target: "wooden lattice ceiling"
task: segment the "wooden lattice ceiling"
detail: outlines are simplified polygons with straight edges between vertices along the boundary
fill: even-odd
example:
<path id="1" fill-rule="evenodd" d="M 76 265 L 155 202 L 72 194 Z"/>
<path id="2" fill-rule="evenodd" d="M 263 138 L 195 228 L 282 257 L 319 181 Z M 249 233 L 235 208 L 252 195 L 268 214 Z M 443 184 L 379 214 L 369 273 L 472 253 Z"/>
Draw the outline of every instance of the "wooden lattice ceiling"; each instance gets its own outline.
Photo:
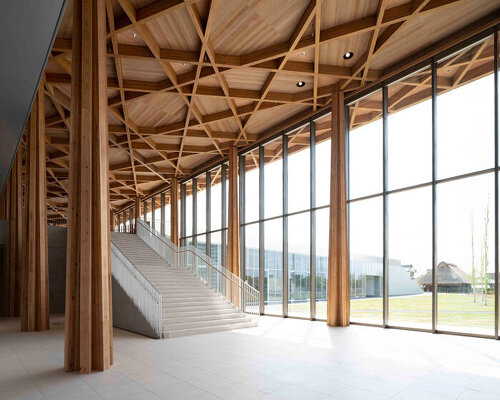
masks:
<path id="1" fill-rule="evenodd" d="M 500 0 L 187 0 L 106 0 L 108 19 L 108 112 L 110 155 L 110 196 L 112 207 L 118 209 L 132 202 L 136 195 L 144 196 L 168 185 L 171 178 L 189 176 L 201 165 L 226 156 L 230 145 L 245 146 L 256 141 L 271 128 L 294 116 L 328 106 L 333 84 L 339 84 L 346 92 L 356 90 L 380 78 L 383 69 L 500 8 Z M 71 69 L 72 7 L 70 2 L 46 69 L 47 112 L 46 117 L 48 194 L 49 216 L 64 216 L 67 203 Z M 454 60 L 457 68 L 452 68 L 462 81 L 492 50 L 484 47 L 477 53 Z M 351 118 L 352 126 L 377 117 L 378 106 L 373 99 L 359 107 Z M 410 82 L 397 93 L 401 105 L 427 84 L 428 76 L 422 76 L 422 82 Z M 452 87 L 456 82 L 456 76 L 442 76 Z M 355 54 L 350 60 L 342 57 L 347 51 Z M 306 86 L 297 87 L 299 80 Z"/>

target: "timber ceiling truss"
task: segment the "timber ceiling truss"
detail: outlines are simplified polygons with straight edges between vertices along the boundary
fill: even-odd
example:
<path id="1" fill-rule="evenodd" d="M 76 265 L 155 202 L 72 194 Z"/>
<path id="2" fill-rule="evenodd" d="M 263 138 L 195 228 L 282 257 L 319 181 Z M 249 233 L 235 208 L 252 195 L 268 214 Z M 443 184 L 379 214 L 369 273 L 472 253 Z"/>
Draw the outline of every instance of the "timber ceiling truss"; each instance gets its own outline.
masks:
<path id="1" fill-rule="evenodd" d="M 230 146 L 246 146 L 256 141 L 269 130 L 296 115 L 309 113 L 329 105 L 333 85 L 337 84 L 346 92 L 356 90 L 380 78 L 387 66 L 381 61 L 394 44 L 406 42 L 412 28 L 415 36 L 423 18 L 436 20 L 449 11 L 459 12 L 461 5 L 471 0 L 366 0 L 362 6 L 357 2 L 334 0 L 240 0 L 105 0 L 108 19 L 108 111 L 110 158 L 110 197 L 112 208 L 119 209 L 131 204 L 136 196 L 146 196 L 168 186 L 173 177 L 183 178 L 192 174 L 203 165 L 227 156 Z M 45 93 L 50 100 L 46 117 L 48 218 L 61 219 L 66 217 L 71 96 L 71 4 L 55 41 L 45 74 Z M 484 63 L 493 58 L 492 46 L 485 44 L 453 58 L 438 78 L 440 90 L 447 90 L 484 74 Z M 428 72 L 399 83 L 399 91 L 391 91 L 390 108 L 396 110 L 423 98 L 430 83 Z M 380 117 L 381 102 L 377 99 L 360 102 L 352 110 L 350 125 L 356 127 Z M 483 16 L 489 12 L 491 2 L 481 1 Z M 328 138 L 329 122 L 324 121 L 321 128 L 324 137 Z M 344 59 L 343 55 L 354 48 L 353 59 Z"/>

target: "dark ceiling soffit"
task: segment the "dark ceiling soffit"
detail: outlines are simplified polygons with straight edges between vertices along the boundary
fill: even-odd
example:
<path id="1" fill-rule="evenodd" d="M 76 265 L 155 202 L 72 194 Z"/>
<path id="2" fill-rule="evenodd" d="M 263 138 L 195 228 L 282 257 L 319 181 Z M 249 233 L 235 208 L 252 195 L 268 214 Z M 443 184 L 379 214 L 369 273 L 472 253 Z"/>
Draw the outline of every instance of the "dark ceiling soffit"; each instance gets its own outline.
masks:
<path id="1" fill-rule="evenodd" d="M 12 168 L 13 163 L 21 142 L 22 135 L 26 127 L 30 112 L 34 102 L 40 83 L 42 77 L 44 73 L 51 51 L 54 42 L 56 38 L 59 27 L 64 16 L 68 0 L 62 0 L 62 5 L 52 35 L 49 45 L 47 48 L 46 54 L 36 83 L 35 90 L 32 96 L 29 106 L 28 110 L 25 117 L 21 132 L 19 134 L 18 140 L 8 168 L 6 172 L 5 179 L 3 182 L 0 182 L 0 199 L 3 195 L 8 177 Z M 15 0 L 20 1 L 22 0 Z"/>

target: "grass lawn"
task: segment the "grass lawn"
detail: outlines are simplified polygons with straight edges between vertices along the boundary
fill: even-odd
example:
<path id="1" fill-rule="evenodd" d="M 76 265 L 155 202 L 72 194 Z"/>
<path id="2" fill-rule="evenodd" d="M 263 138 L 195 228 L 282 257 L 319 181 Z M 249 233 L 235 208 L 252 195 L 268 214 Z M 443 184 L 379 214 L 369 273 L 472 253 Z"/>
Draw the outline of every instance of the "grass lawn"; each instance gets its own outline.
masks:
<path id="1" fill-rule="evenodd" d="M 480 295 L 476 295 L 476 304 L 472 294 L 457 294 L 439 293 L 438 298 L 438 329 L 476 333 L 493 334 L 494 320 L 494 295 L 488 295 L 488 304 L 486 307 Z M 389 324 L 397 326 L 408 326 L 426 328 L 430 329 L 432 314 L 432 297 L 430 293 L 425 293 L 420 295 L 389 297 Z M 355 321 L 382 324 L 382 298 L 361 298 L 351 300 L 351 319 Z M 288 305 L 289 315 L 309 317 L 309 302 Z M 316 302 L 316 313 L 318 319 L 326 319 L 326 301 Z M 281 315 L 282 311 L 281 305 L 268 305 L 265 313 Z"/>
<path id="2" fill-rule="evenodd" d="M 494 322 L 494 299 L 492 295 L 488 296 L 488 305 L 484 305 L 481 296 L 477 295 L 475 303 L 472 294 L 460 294 L 438 293 L 438 328 L 443 329 L 449 329 L 474 332 L 489 330 L 493 330 Z M 393 325 L 409 325 L 430 327 L 431 323 L 432 297 L 429 293 L 419 295 L 395 297 L 389 298 L 389 322 Z M 382 298 L 377 298 L 351 299 L 351 319 L 356 320 L 380 323 L 382 316 Z"/>

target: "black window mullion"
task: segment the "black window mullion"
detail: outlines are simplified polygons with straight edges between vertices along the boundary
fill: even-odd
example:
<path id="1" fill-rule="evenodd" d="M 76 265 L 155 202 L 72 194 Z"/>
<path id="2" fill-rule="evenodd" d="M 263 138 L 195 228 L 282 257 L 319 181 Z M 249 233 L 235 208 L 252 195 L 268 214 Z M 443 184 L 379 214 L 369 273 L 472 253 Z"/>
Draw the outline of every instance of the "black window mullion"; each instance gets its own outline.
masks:
<path id="1" fill-rule="evenodd" d="M 283 215 L 283 256 L 282 260 L 283 270 L 283 316 L 288 316 L 288 245 L 288 172 L 288 136 L 283 133 L 282 140 L 283 170 Z"/>
<path id="2" fill-rule="evenodd" d="M 192 197 L 193 201 L 192 212 L 193 217 L 192 218 L 192 225 L 193 241 L 193 245 L 196 249 L 197 245 L 197 213 L 197 178 L 193 178 L 192 181 Z"/>
<path id="3" fill-rule="evenodd" d="M 165 236 L 165 216 L 166 218 L 165 211 L 165 192 L 162 192 L 160 195 L 160 231 L 161 235 Z"/>
<path id="4" fill-rule="evenodd" d="M 240 236 L 240 275 L 244 281 L 246 279 L 246 261 L 245 228 L 243 224 L 245 220 L 245 170 L 246 172 L 245 163 L 245 156 L 241 155 L 238 160 L 239 164 L 239 216 L 240 226 L 239 230 Z"/>
<path id="5" fill-rule="evenodd" d="M 432 152 L 432 331 L 437 332 L 437 268 L 437 192 L 436 188 L 437 168 L 437 64 L 434 58 L 431 65 L 432 71 Z"/>
<path id="6" fill-rule="evenodd" d="M 388 187 L 388 89 L 386 85 L 384 85 L 382 91 L 383 98 L 382 102 L 383 110 L 383 188 L 383 326 L 388 326 L 388 316 L 389 312 L 388 307 L 389 281 L 389 253 L 388 217 L 389 219 L 388 210 L 388 197 L 387 193 Z"/>
<path id="7" fill-rule="evenodd" d="M 499 123 L 498 108 L 499 104 L 498 81 L 499 68 L 498 57 L 499 57 L 498 50 L 498 26 L 497 30 L 494 34 L 494 113 L 494 120 L 495 172 L 494 176 L 495 182 L 495 264 L 495 280 L 494 284 L 495 290 L 495 338 L 499 340 L 499 288 L 498 290 L 499 282 L 499 235 L 498 231 L 499 227 L 499 218 L 498 214 L 499 210 L 499 185 L 498 180 L 499 148 L 499 139 L 498 135 Z"/>
<path id="8" fill-rule="evenodd" d="M 211 245 L 209 232 L 211 231 L 211 172 L 207 172 L 206 175 L 206 254 L 210 257 L 212 256 L 210 247 Z"/>
<path id="9" fill-rule="evenodd" d="M 314 320 L 316 317 L 316 212 L 312 210 L 316 207 L 316 127 L 315 123 L 312 119 L 310 122 L 310 209 L 311 207 L 310 216 L 310 318 Z"/>
<path id="10" fill-rule="evenodd" d="M 264 258 L 265 254 L 264 252 L 265 248 L 264 235 L 265 235 L 264 228 L 264 221 L 263 223 L 264 216 L 264 147 L 260 145 L 259 150 L 259 289 L 261 294 L 260 299 L 260 314 L 264 313 L 265 282 L 264 271 Z M 266 288 L 269 290 L 269 287 Z"/>
<path id="11" fill-rule="evenodd" d="M 226 178 L 226 166 L 223 164 L 221 167 L 221 185 L 222 183 L 221 192 L 221 197 L 222 195 L 221 202 L 221 265 L 227 268 L 227 259 L 226 240 L 226 236 L 225 232 L 227 216 L 226 215 L 226 195 L 227 191 Z"/>

